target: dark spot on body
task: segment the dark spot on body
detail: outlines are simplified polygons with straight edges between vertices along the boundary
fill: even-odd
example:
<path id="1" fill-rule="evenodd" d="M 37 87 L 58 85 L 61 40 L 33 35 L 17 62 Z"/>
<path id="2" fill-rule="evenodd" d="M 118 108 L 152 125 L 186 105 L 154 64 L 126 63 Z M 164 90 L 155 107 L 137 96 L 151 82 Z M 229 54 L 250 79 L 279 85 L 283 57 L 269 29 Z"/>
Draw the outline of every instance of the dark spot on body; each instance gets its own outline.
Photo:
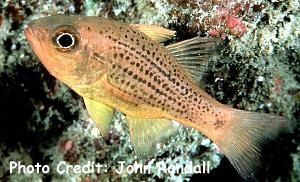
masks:
<path id="1" fill-rule="evenodd" d="M 152 56 L 154 59 L 155 55 L 155 52 L 152 52 Z"/>
<path id="2" fill-rule="evenodd" d="M 217 129 L 223 126 L 224 124 L 222 120 L 217 119 L 214 123 L 215 129 Z"/>
<path id="3" fill-rule="evenodd" d="M 141 73 L 143 70 L 143 66 L 141 66 L 140 69 Z"/>
<path id="4" fill-rule="evenodd" d="M 174 78 L 172 78 L 171 81 L 175 84 L 176 79 Z"/>

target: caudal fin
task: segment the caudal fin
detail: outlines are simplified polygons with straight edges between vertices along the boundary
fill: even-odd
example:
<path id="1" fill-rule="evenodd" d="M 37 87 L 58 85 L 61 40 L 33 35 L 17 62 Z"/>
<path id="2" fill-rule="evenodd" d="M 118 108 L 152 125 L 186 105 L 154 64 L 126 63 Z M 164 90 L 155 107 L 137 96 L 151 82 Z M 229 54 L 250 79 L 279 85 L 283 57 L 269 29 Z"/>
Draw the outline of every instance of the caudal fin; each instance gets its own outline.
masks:
<path id="1" fill-rule="evenodd" d="M 217 144 L 225 155 L 236 169 L 241 176 L 245 178 L 251 177 L 260 166 L 260 154 L 263 144 L 272 139 L 273 139 L 282 131 L 288 130 L 290 127 L 290 123 L 283 117 L 267 114 L 250 112 L 238 110 L 234 110 L 234 114 L 232 120 L 232 126 L 228 130 L 224 131 L 224 136 L 216 141 Z"/>

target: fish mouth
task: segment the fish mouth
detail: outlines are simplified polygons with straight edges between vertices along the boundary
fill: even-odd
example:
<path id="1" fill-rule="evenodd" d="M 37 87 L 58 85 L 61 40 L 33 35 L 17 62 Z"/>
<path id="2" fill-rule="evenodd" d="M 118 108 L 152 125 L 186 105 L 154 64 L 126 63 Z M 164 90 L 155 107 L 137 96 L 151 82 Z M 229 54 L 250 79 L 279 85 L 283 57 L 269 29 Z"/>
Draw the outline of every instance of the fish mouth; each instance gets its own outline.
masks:
<path id="1" fill-rule="evenodd" d="M 25 36 L 29 42 L 31 44 L 32 44 L 36 41 L 38 41 L 38 38 L 31 27 L 30 28 L 29 26 L 25 28 L 24 32 Z"/>
<path id="2" fill-rule="evenodd" d="M 32 20 L 27 26 L 24 31 L 25 36 L 28 40 L 31 45 L 33 42 L 37 42 L 42 40 L 45 36 L 45 32 L 46 32 L 43 28 L 38 25 L 36 20 Z"/>
<path id="3" fill-rule="evenodd" d="M 35 53 L 38 51 L 43 50 L 42 41 L 45 37 L 45 31 L 39 27 L 35 26 L 35 21 L 33 21 L 28 24 L 28 26 L 24 29 L 24 33 L 26 38 L 31 46 L 31 47 Z"/>
<path id="4" fill-rule="evenodd" d="M 42 39 L 38 36 L 41 35 L 41 31 L 35 27 L 31 26 L 34 24 L 30 23 L 24 30 L 24 32 L 25 36 L 29 43 L 33 51 L 37 56 L 42 63 L 45 58 L 46 60 L 45 52 L 43 48 L 42 41 L 41 41 Z"/>
<path id="5" fill-rule="evenodd" d="M 24 31 L 26 37 L 28 38 L 29 37 L 33 37 L 31 36 L 36 37 L 36 35 L 35 35 L 33 30 L 35 22 L 35 20 L 34 20 L 30 22 L 27 26 Z"/>
<path id="6" fill-rule="evenodd" d="M 28 40 L 29 37 L 35 36 L 31 28 L 30 27 L 26 27 L 24 31 L 25 36 Z"/>

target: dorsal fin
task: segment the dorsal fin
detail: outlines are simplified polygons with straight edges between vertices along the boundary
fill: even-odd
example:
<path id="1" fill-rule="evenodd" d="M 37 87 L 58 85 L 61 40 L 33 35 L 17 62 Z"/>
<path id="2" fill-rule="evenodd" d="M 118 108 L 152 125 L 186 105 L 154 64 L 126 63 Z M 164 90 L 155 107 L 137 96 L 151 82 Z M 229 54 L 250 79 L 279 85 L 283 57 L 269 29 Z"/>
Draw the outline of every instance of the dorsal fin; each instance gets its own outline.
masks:
<path id="1" fill-rule="evenodd" d="M 166 47 L 170 52 L 177 60 L 186 71 L 192 80 L 196 81 L 197 83 L 201 83 L 201 81 L 203 77 L 203 73 L 205 72 L 208 61 L 212 53 L 213 53 L 218 41 L 216 39 L 210 38 L 206 38 L 197 37 L 190 39 L 166 46 Z"/>
<path id="2" fill-rule="evenodd" d="M 148 25 L 134 24 L 129 25 L 134 29 L 142 32 L 148 36 L 155 41 L 159 43 L 163 42 L 172 38 L 175 36 L 176 31 L 170 30 L 159 26 L 153 25 Z"/>

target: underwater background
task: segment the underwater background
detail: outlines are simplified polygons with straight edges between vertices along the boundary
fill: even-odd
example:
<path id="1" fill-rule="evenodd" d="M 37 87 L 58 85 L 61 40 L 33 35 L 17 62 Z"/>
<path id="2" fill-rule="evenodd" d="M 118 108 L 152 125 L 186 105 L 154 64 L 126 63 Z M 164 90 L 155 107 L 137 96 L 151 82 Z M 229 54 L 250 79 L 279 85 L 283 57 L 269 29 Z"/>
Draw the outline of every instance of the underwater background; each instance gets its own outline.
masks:
<path id="1" fill-rule="evenodd" d="M 2 0 L 0 4 L 0 181 L 208 181 L 219 180 L 244 181 L 221 153 L 216 145 L 193 129 L 180 128 L 180 134 L 172 137 L 160 146 L 160 150 L 148 159 L 164 163 L 168 165 L 187 164 L 191 161 L 196 165 L 209 160 L 212 168 L 210 174 L 189 174 L 177 173 L 171 174 L 159 173 L 156 168 L 151 169 L 151 174 L 118 174 L 114 171 L 118 166 L 117 161 L 125 161 L 128 165 L 136 160 L 130 141 L 125 119 L 121 113 L 116 113 L 109 137 L 103 139 L 88 115 L 81 98 L 66 86 L 50 75 L 34 54 L 24 36 L 23 30 L 31 20 L 55 14 L 75 14 L 105 17 L 129 23 L 156 24 L 177 31 L 177 36 L 167 43 L 171 43 L 197 36 L 219 38 L 225 45 L 210 60 L 205 76 L 204 90 L 222 103 L 235 108 L 251 111 L 270 113 L 284 116 L 296 122 L 296 129 L 291 133 L 283 134 L 264 148 L 263 155 L 263 165 L 252 181 L 300 181 L 300 38 L 300 0 L 236 0 L 115 0 L 111 1 L 77 0 L 18 1 Z M 37 173 L 27 174 L 9 173 L 9 161 L 20 161 L 25 165 L 40 163 L 54 169 L 57 164 L 64 160 L 71 164 L 85 165 L 88 161 L 108 165 L 108 171 L 102 174 L 59 174 L 53 170 L 46 174 Z M 149 162 L 144 158 L 143 163 Z"/>

